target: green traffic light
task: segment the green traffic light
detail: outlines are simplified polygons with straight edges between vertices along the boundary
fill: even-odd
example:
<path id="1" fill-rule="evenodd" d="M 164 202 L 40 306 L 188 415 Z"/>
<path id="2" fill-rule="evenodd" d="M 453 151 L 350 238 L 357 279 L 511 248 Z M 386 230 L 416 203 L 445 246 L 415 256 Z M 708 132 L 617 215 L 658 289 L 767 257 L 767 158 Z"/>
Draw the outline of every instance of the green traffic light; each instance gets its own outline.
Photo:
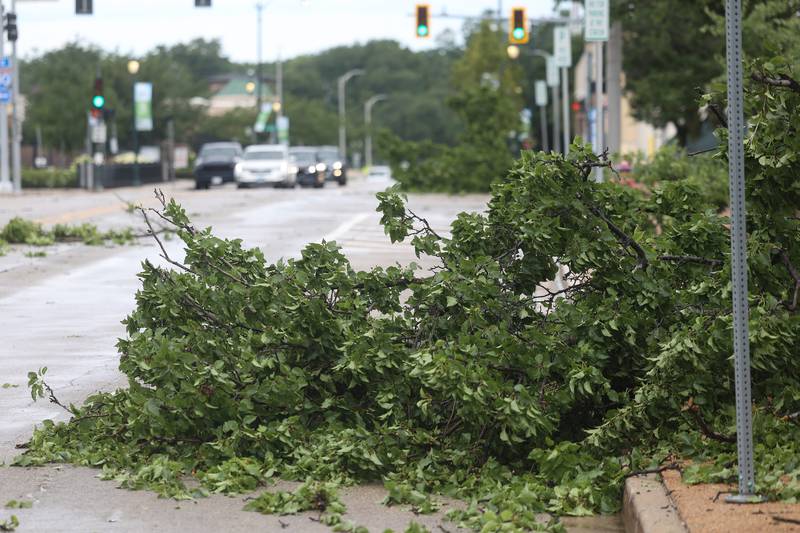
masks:
<path id="1" fill-rule="evenodd" d="M 517 27 L 513 31 L 513 35 L 515 39 L 520 40 L 524 38 L 525 36 L 525 30 L 522 28 Z"/>
<path id="2" fill-rule="evenodd" d="M 422 37 L 424 37 L 428 35 L 428 27 L 425 25 L 419 25 L 417 29 L 417 34 Z"/>
<path id="3" fill-rule="evenodd" d="M 92 104 L 94 108 L 98 109 L 102 109 L 104 106 L 105 102 L 105 98 L 101 95 L 95 95 L 92 100 Z"/>

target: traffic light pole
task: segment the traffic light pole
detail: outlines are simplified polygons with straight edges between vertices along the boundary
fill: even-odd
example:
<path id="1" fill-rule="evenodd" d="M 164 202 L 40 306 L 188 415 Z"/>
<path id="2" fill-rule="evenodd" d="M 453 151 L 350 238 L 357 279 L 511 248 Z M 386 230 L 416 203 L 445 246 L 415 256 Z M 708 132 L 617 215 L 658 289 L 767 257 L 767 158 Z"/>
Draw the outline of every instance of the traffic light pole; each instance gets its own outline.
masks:
<path id="1" fill-rule="evenodd" d="M 563 151 L 564 155 L 569 155 L 570 137 L 570 120 L 569 105 L 568 68 L 562 66 L 561 71 L 562 85 L 562 99 L 563 137 Z"/>
<path id="2" fill-rule="evenodd" d="M 19 100 L 19 70 L 17 60 L 17 40 L 15 39 L 11 42 L 12 80 L 12 159 L 11 164 L 14 189 L 17 192 L 21 192 L 22 188 L 21 179 L 21 145 L 22 139 L 21 124 L 19 116 L 18 104 Z M 16 14 L 16 0 L 11 0 L 11 13 Z"/>
<path id="3" fill-rule="evenodd" d="M 13 188 L 9 174 L 9 152 L 8 123 L 7 104 L 4 103 L 0 105 L 0 193 L 8 193 L 13 192 Z M 5 51 L 4 52 L 5 31 L 0 31 L 0 58 L 4 57 Z M 0 0 L 0 20 L 5 21 L 5 7 Z"/>
<path id="4" fill-rule="evenodd" d="M 595 42 L 596 56 L 596 105 L 595 120 L 596 136 L 595 134 L 596 145 L 595 150 L 598 155 L 602 154 L 605 149 L 605 143 L 604 132 L 605 124 L 604 118 L 603 65 L 603 41 Z M 595 181 L 599 183 L 604 180 L 603 168 L 597 167 L 595 170 Z"/>

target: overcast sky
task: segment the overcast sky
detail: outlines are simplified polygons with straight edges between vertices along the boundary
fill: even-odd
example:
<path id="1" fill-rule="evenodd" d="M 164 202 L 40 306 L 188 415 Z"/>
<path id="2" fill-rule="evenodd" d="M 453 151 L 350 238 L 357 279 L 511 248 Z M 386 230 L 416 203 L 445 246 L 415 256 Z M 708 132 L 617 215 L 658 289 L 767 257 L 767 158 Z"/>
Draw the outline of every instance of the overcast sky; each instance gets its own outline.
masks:
<path id="1" fill-rule="evenodd" d="M 142 54 L 157 45 L 184 42 L 197 37 L 221 39 L 225 53 L 235 60 L 255 62 L 256 56 L 256 0 L 212 0 L 212 8 L 194 8 L 194 0 L 94 0 L 94 16 L 78 16 L 74 14 L 75 0 L 17 0 L 19 34 L 18 49 L 21 57 L 31 57 L 74 40 L 133 55 Z M 284 59 L 333 47 L 381 38 L 395 39 L 415 50 L 435 46 L 435 37 L 447 28 L 454 30 L 460 38 L 462 22 L 458 20 L 434 18 L 431 22 L 432 39 L 415 39 L 413 19 L 415 0 L 264 0 L 264 59 L 269 62 L 281 54 Z M 434 15 L 446 9 L 449 14 L 476 15 L 487 9 L 497 9 L 497 0 L 427 0 Z M 513 6 L 527 6 L 530 16 L 550 15 L 553 7 L 553 0 L 504 0 L 503 7 L 507 12 Z M 12 0 L 3 0 L 7 8 Z"/>

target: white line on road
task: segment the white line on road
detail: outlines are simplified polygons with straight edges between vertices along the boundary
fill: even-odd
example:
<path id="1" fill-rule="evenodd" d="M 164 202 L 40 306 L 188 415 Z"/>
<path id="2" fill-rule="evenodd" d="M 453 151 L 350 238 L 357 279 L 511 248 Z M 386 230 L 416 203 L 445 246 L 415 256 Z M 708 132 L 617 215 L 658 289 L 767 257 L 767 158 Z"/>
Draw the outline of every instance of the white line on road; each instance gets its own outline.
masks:
<path id="1" fill-rule="evenodd" d="M 330 233 L 324 237 L 324 241 L 335 241 L 346 234 L 358 224 L 368 218 L 373 213 L 369 212 L 363 212 L 353 217 L 339 226 Z"/>

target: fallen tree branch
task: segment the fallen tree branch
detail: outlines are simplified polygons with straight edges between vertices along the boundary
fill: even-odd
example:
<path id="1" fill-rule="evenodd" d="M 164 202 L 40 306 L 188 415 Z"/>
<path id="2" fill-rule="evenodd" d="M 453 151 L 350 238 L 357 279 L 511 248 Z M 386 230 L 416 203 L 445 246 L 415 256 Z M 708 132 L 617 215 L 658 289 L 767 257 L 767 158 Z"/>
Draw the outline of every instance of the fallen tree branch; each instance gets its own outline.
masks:
<path id="1" fill-rule="evenodd" d="M 662 255 L 657 257 L 658 259 L 664 261 L 683 263 L 691 262 L 705 264 L 711 266 L 719 266 L 725 263 L 721 260 L 691 255 Z"/>
<path id="2" fill-rule="evenodd" d="M 620 243 L 626 248 L 633 249 L 638 259 L 638 263 L 637 267 L 645 271 L 649 265 L 649 261 L 643 248 L 636 241 L 610 220 L 600 208 L 596 206 L 586 204 L 590 211 L 604 222 Z"/>
<path id="3" fill-rule="evenodd" d="M 698 426 L 701 433 L 708 438 L 721 442 L 730 443 L 736 443 L 736 435 L 730 436 L 722 434 L 714 430 L 708 424 L 703 417 L 699 406 L 690 398 L 682 410 L 688 412 L 694 419 Z"/>
<path id="4" fill-rule="evenodd" d="M 654 474 L 659 474 L 665 471 L 670 470 L 674 470 L 681 471 L 681 466 L 677 463 L 674 462 L 667 465 L 662 466 L 657 468 L 633 471 L 629 473 L 624 476 L 625 479 L 632 477 L 643 475 Z"/>
<path id="5" fill-rule="evenodd" d="M 775 87 L 788 89 L 796 93 L 800 93 L 800 83 L 787 75 L 781 73 L 778 78 L 770 77 L 760 72 L 753 72 L 751 75 L 751 79 L 766 85 Z"/>

